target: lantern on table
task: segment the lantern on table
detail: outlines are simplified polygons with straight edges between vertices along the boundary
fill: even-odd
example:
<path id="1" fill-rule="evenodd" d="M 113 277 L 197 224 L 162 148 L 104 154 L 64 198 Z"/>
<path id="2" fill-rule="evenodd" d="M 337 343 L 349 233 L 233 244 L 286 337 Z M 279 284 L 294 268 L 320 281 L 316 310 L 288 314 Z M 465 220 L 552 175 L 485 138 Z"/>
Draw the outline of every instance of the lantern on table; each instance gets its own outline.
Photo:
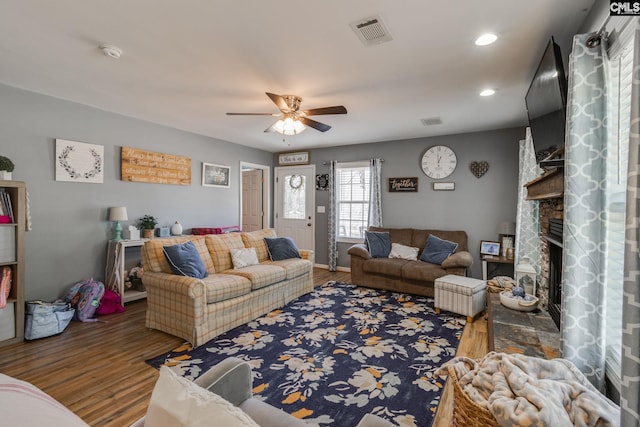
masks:
<path id="1" fill-rule="evenodd" d="M 537 273 L 534 267 L 530 263 L 528 258 L 523 257 L 517 265 L 515 269 L 516 282 L 516 286 L 524 288 L 526 294 L 535 295 L 537 279 Z"/>

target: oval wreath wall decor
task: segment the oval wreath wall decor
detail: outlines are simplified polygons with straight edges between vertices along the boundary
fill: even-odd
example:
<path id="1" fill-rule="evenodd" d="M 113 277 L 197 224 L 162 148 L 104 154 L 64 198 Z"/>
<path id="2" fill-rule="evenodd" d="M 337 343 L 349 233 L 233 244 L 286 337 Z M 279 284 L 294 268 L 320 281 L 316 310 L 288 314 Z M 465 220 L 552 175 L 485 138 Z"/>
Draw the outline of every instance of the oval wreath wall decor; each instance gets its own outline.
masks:
<path id="1" fill-rule="evenodd" d="M 95 183 L 103 183 L 104 146 L 59 139 L 56 139 L 56 181 Z"/>

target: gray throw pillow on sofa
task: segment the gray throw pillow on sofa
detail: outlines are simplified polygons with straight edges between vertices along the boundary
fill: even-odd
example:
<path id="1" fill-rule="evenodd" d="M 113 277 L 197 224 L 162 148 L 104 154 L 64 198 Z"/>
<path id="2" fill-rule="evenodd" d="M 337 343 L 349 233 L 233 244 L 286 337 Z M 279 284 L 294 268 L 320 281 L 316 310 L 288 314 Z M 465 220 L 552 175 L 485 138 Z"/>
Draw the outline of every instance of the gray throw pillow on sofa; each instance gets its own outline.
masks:
<path id="1" fill-rule="evenodd" d="M 171 246 L 164 246 L 163 249 L 164 254 L 172 270 L 176 274 L 201 279 L 208 276 L 208 274 L 204 264 L 194 244 L 190 240 L 183 243 Z"/>
<path id="2" fill-rule="evenodd" d="M 457 250 L 458 243 L 453 242 L 439 238 L 430 234 L 427 239 L 424 249 L 419 260 L 440 265 L 447 258 Z"/>
<path id="3" fill-rule="evenodd" d="M 264 238 L 269 254 L 271 261 L 277 261 L 294 258 L 301 258 L 299 250 L 292 239 L 288 237 L 278 237 L 274 238 Z"/>
<path id="4" fill-rule="evenodd" d="M 365 242 L 370 254 L 374 258 L 388 258 L 389 254 L 391 250 L 391 245 L 389 232 L 385 232 L 365 231 Z"/>

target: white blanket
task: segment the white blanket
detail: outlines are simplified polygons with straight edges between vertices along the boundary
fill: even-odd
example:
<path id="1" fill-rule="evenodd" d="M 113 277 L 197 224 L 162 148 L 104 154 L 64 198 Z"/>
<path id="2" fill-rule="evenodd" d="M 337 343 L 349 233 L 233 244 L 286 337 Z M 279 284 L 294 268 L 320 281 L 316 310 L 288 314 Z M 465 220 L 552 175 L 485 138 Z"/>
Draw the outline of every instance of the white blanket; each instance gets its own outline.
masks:
<path id="1" fill-rule="evenodd" d="M 548 360 L 516 354 L 508 354 L 491 352 L 478 362 L 465 357 L 454 358 L 438 370 L 437 375 L 447 375 L 446 366 L 453 364 L 461 387 L 474 402 L 490 411 L 501 426 L 619 426 L 619 408 L 596 389 L 570 361 L 563 359 Z"/>

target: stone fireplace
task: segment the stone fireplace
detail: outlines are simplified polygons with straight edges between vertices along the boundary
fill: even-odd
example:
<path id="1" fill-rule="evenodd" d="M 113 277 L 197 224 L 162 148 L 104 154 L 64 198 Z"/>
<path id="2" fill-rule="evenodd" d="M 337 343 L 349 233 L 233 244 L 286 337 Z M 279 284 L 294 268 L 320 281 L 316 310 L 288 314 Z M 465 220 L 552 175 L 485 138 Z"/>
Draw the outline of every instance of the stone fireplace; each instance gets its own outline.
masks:
<path id="1" fill-rule="evenodd" d="M 562 271 L 562 235 L 564 212 L 563 193 L 564 179 L 562 167 L 547 172 L 526 185 L 528 192 L 527 200 L 539 200 L 540 266 L 540 274 L 537 292 L 540 302 L 541 309 L 547 310 L 558 328 L 560 324 L 562 291 L 561 287 Z"/>

